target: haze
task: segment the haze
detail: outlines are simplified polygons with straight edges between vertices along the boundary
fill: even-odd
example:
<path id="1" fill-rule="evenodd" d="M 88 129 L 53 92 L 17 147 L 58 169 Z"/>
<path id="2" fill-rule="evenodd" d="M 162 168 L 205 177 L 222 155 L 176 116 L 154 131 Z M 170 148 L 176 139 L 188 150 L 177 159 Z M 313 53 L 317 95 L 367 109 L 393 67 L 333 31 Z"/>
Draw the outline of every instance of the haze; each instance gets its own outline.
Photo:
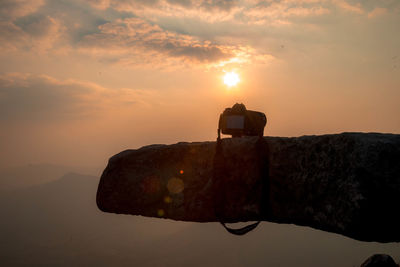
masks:
<path id="1" fill-rule="evenodd" d="M 2 128 L 0 135 L 0 161 L 3 166 L 47 162 L 71 165 L 91 165 L 102 166 L 110 155 L 126 148 L 136 148 L 146 144 L 209 140 L 214 140 L 218 114 L 226 107 L 242 101 L 249 108 L 265 112 L 270 120 L 265 134 L 279 136 L 293 136 L 351 131 L 400 132 L 400 89 L 400 36 L 398 32 L 400 5 L 398 1 L 317 1 L 253 1 L 222 0 L 218 1 L 119 1 L 115 0 L 29 1 L 4 0 L 1 4 L 0 51 L 0 117 Z M 237 89 L 228 91 L 221 78 L 226 71 L 236 70 L 242 80 Z"/>
<path id="2" fill-rule="evenodd" d="M 223 110 L 237 102 L 244 103 L 248 109 L 263 111 L 269 119 L 264 134 L 272 136 L 293 136 L 347 132 L 345 131 L 400 133 L 400 2 L 396 0 L 281 0 L 69 0 L 1 0 L 0 6 L 0 168 L 10 175 L 0 175 L 1 183 L 6 185 L 9 177 L 21 177 L 12 181 L 14 188 L 25 185 L 44 184 L 72 170 L 98 176 L 104 168 L 109 157 L 123 150 L 158 143 L 168 144 L 184 141 L 215 141 L 218 117 Z M 33 181 L 26 176 L 31 175 L 26 166 L 61 166 Z M 223 81 L 223 75 L 230 72 L 237 73 L 241 81 L 230 89 Z M 363 254 L 351 264 L 361 264 L 360 258 L 370 255 Z M 380 252 L 370 247 L 368 253 Z"/>

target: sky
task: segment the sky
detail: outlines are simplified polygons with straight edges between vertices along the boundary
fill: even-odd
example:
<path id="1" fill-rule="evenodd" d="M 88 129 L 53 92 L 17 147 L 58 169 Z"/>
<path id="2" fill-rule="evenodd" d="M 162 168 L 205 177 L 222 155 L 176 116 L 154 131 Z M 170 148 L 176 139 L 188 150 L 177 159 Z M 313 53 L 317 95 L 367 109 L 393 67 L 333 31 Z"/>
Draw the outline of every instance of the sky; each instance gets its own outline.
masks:
<path id="1" fill-rule="evenodd" d="M 270 136 L 297 136 L 347 132 L 369 132 L 400 133 L 400 0 L 390 0 L 164 0 L 1 0 L 0 5 L 0 167 L 43 163 L 104 168 L 109 157 L 123 150 L 151 144 L 215 140 L 218 118 L 223 109 L 237 102 L 243 103 L 250 109 L 265 112 L 269 120 L 264 133 Z M 231 71 L 237 73 L 241 81 L 235 86 L 229 87 L 223 83 L 223 76 Z"/>

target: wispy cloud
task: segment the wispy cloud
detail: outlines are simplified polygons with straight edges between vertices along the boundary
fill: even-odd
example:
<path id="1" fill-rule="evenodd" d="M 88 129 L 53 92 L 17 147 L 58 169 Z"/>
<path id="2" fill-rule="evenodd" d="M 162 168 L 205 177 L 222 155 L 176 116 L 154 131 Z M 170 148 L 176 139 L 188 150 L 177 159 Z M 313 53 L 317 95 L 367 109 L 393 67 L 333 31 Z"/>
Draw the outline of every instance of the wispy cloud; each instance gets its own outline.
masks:
<path id="1" fill-rule="evenodd" d="M 25 73 L 5 73 L 0 75 L 0 121 L 25 121 L 35 121 L 62 122 L 66 120 L 80 120 L 87 117 L 91 118 L 100 116 L 106 112 L 114 111 L 119 109 L 130 108 L 134 105 L 140 105 L 154 103 L 156 97 L 152 91 L 148 91 L 123 88 L 119 89 L 111 89 L 100 86 L 94 83 L 76 80 L 59 80 L 49 76 L 43 75 L 36 75 Z"/>
<path id="2" fill-rule="evenodd" d="M 0 2 L 0 48 L 6 51 L 22 49 L 23 50 L 31 49 L 43 51 L 51 47 L 54 40 L 58 38 L 61 25 L 59 21 L 48 15 L 33 15 L 38 9 L 45 4 L 43 0 L 34 0 L 30 1 L 26 0 L 4 0 Z M 22 18 L 21 21 L 17 19 Z"/>
<path id="3" fill-rule="evenodd" d="M 385 8 L 379 7 L 374 8 L 372 11 L 371 10 L 368 14 L 368 18 L 373 18 L 381 16 L 387 13 L 389 11 Z"/>
<path id="4" fill-rule="evenodd" d="M 235 0 L 87 0 L 91 5 L 97 8 L 104 9 L 111 7 L 117 9 L 127 9 L 148 7 L 154 9 L 169 9 L 174 8 L 197 9 L 197 10 L 201 9 L 207 11 L 229 11 L 235 7 L 240 5 L 247 1 Z"/>
<path id="5" fill-rule="evenodd" d="M 16 22 L 8 21 L 0 21 L 0 47 L 6 51 L 13 50 L 33 51 L 41 53 L 53 48 L 60 39 L 65 38 L 64 31 L 67 29 L 63 26 L 61 21 L 50 16 L 28 16 Z M 61 47 L 57 45 L 56 49 L 59 50 Z"/>
<path id="6" fill-rule="evenodd" d="M 211 67 L 260 62 L 268 62 L 271 58 L 279 56 L 275 47 L 287 42 L 306 42 L 305 47 L 318 37 L 318 32 L 322 36 L 335 20 L 335 16 L 346 13 L 346 18 L 350 24 L 352 17 L 373 18 L 390 12 L 400 6 L 398 2 L 388 1 L 376 3 L 345 0 L 73 0 L 69 1 L 19 0 L 15 1 L 5 0 L 0 2 L 0 47 L 4 53 L 11 50 L 45 53 L 65 53 L 94 55 L 94 59 L 113 64 L 121 64 L 133 67 L 148 67 L 152 68 L 167 67 Z"/>
<path id="7" fill-rule="evenodd" d="M 0 2 L 0 20 L 11 19 L 17 18 L 18 17 L 25 16 L 36 11 L 38 8 L 44 4 L 44 0 L 3 0 L 1 1 Z"/>
<path id="8" fill-rule="evenodd" d="M 291 23 L 290 19 L 301 17 L 312 17 L 325 15 L 330 13 L 329 9 L 321 5 L 320 1 L 306 1 L 276 1 L 268 2 L 264 1 L 260 2 L 253 6 L 247 9 L 242 12 L 244 16 L 243 19 L 244 21 L 257 24 L 268 24 L 276 26 L 279 25 L 290 25 Z"/>
<path id="9" fill-rule="evenodd" d="M 340 8 L 344 10 L 349 12 L 358 14 L 362 14 L 365 12 L 360 2 L 352 4 L 351 4 L 345 0 L 333 0 L 333 3 L 339 7 Z"/>
<path id="10" fill-rule="evenodd" d="M 7 21 L 0 21 L 0 47 L 2 51 L 6 51 L 15 50 L 19 49 L 26 45 L 28 45 L 27 40 L 27 36 L 20 27 L 16 26 L 14 23 Z"/>
<path id="11" fill-rule="evenodd" d="M 260 24 L 259 18 L 263 18 L 262 22 L 268 22 L 274 19 L 302 16 L 316 16 L 329 13 L 329 10 L 323 6 L 328 1 L 324 0 L 278 0 L 274 1 L 256 0 L 156 0 L 150 1 L 132 0 L 128 1 L 124 0 L 88 0 L 94 7 L 102 9 L 111 8 L 123 12 L 130 12 L 139 17 L 156 21 L 161 17 L 190 18 L 195 18 L 210 22 L 217 22 L 226 21 L 246 23 L 256 21 Z M 268 17 L 268 20 L 264 19 Z"/>
<path id="12" fill-rule="evenodd" d="M 85 52 L 92 53 L 114 55 L 117 62 L 127 64 L 131 61 L 139 61 L 145 64 L 147 58 L 149 64 L 158 65 L 162 65 L 172 61 L 176 64 L 184 65 L 189 64 L 212 65 L 216 66 L 225 62 L 230 62 L 239 61 L 242 63 L 249 59 L 255 52 L 249 53 L 249 49 L 244 47 L 224 44 L 220 44 L 206 40 L 202 40 L 188 35 L 167 31 L 156 25 L 139 18 L 129 18 L 105 24 L 99 27 L 100 33 L 93 34 L 87 36 L 81 41 L 80 46 Z"/>

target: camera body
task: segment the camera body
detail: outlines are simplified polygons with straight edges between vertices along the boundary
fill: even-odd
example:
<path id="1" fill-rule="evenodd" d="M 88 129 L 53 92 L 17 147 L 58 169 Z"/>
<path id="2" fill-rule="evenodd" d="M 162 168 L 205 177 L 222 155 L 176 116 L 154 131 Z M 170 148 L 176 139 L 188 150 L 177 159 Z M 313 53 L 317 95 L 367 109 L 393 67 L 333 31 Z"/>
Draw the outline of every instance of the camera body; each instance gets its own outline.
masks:
<path id="1" fill-rule="evenodd" d="M 247 110 L 244 104 L 237 103 L 231 107 L 233 108 L 226 108 L 220 116 L 219 121 L 218 134 L 221 132 L 228 135 L 232 135 L 232 137 L 251 136 L 263 136 L 264 128 L 267 122 L 267 119 L 264 113 L 250 110 Z"/>

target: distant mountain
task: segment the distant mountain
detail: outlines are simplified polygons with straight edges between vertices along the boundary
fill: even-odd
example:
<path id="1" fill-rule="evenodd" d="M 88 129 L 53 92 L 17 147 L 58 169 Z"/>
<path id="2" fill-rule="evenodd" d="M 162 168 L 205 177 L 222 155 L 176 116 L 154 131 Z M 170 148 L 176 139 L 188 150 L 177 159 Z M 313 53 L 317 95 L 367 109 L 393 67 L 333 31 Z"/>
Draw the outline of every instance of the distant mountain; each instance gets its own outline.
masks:
<path id="1" fill-rule="evenodd" d="M 0 191 L 8 190 L 12 190 L 17 188 L 24 187 L 41 184 L 55 180 L 59 178 L 74 168 L 70 167 L 50 164 L 31 164 L 28 165 L 10 168 L 0 170 Z"/>
<path id="2" fill-rule="evenodd" d="M 262 223 L 259 228 L 245 236 L 239 237 L 229 235 L 218 223 L 191 223 L 134 216 L 104 213 L 98 210 L 95 203 L 95 198 L 99 177 L 70 173 L 46 183 L 27 187 L 21 187 L 0 194 L 0 258 L 1 266 L 141 266 L 297 266 L 358 266 L 367 258 L 375 253 L 388 253 L 396 260 L 400 260 L 400 244 L 383 244 L 359 242 L 333 234 L 302 227 L 269 223 Z"/>

